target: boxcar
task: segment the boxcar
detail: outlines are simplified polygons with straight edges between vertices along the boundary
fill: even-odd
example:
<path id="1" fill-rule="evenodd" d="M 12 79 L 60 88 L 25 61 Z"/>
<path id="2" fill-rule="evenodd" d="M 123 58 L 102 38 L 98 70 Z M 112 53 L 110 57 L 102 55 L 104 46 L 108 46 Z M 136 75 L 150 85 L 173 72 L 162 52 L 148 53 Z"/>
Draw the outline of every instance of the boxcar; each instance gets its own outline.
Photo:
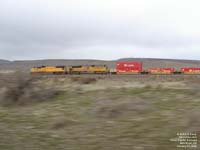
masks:
<path id="1" fill-rule="evenodd" d="M 181 68 L 181 72 L 184 74 L 200 74 L 200 68 L 191 68 L 187 67 L 189 68 Z"/>
<path id="2" fill-rule="evenodd" d="M 117 62 L 116 67 L 117 74 L 139 74 L 142 70 L 142 62 L 135 62 L 131 61 L 133 62 Z"/>
<path id="3" fill-rule="evenodd" d="M 173 74 L 173 73 L 175 70 L 175 68 L 149 68 L 148 71 L 149 74 Z"/>

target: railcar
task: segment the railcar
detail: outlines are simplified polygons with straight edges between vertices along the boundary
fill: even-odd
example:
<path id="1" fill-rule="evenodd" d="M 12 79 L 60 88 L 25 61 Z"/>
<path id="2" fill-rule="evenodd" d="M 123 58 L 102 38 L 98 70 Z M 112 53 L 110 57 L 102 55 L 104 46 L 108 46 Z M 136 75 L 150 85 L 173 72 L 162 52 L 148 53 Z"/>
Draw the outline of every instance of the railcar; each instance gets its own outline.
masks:
<path id="1" fill-rule="evenodd" d="M 116 66 L 116 70 L 117 74 L 138 74 L 142 72 L 142 63 L 140 62 L 117 62 Z"/>
<path id="2" fill-rule="evenodd" d="M 181 72 L 184 74 L 200 74 L 200 68 L 193 68 L 189 67 L 187 68 L 181 68 Z"/>
<path id="3" fill-rule="evenodd" d="M 173 74 L 175 72 L 175 68 L 149 68 L 148 71 L 149 74 Z"/>

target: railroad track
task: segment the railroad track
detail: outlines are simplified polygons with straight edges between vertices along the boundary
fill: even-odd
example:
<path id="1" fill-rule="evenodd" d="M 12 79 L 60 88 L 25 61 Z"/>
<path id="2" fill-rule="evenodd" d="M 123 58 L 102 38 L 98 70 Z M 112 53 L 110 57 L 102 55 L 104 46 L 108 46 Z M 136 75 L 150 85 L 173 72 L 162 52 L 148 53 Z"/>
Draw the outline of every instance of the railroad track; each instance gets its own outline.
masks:
<path id="1" fill-rule="evenodd" d="M 104 78 L 184 78 L 182 79 L 187 78 L 199 78 L 200 80 L 200 74 L 164 74 L 160 75 L 156 74 L 143 74 L 145 75 L 139 74 L 102 74 L 104 75 L 98 74 L 79 74 L 81 75 L 75 74 L 58 75 L 50 74 L 33 74 L 30 76 L 35 77 L 40 77 L 57 78 L 63 78 L 80 77 L 93 77 L 97 78 L 95 77 Z"/>

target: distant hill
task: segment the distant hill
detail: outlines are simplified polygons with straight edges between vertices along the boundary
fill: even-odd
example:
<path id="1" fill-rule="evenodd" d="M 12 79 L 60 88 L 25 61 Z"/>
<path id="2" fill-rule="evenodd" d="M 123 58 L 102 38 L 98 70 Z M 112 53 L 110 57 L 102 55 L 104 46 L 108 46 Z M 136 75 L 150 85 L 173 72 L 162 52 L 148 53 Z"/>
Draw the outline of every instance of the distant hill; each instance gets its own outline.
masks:
<path id="1" fill-rule="evenodd" d="M 143 62 L 143 66 L 144 68 L 155 67 L 173 67 L 177 69 L 181 68 L 182 67 L 200 67 L 200 60 L 189 60 L 173 59 L 166 59 L 144 58 L 121 58 L 123 59 L 119 59 L 119 61 L 139 61 Z"/>
<path id="2" fill-rule="evenodd" d="M 87 65 L 95 64 L 93 65 L 101 64 L 103 65 L 104 64 L 108 65 L 109 68 L 115 68 L 116 61 L 139 61 L 143 62 L 143 65 L 144 69 L 151 67 L 173 67 L 177 69 L 178 69 L 182 67 L 200 67 L 200 61 L 198 60 L 187 60 L 167 59 L 163 59 L 145 58 L 121 58 L 123 59 L 109 61 L 101 60 L 74 60 L 72 59 L 68 60 L 60 59 L 56 59 L 36 60 L 32 60 L 16 61 L 12 61 L 0 60 L 0 70 L 14 70 L 25 71 L 29 71 L 31 67 L 35 66 L 50 65 Z"/>
<path id="3" fill-rule="evenodd" d="M 0 64 L 6 64 L 11 62 L 7 60 L 0 59 Z"/>

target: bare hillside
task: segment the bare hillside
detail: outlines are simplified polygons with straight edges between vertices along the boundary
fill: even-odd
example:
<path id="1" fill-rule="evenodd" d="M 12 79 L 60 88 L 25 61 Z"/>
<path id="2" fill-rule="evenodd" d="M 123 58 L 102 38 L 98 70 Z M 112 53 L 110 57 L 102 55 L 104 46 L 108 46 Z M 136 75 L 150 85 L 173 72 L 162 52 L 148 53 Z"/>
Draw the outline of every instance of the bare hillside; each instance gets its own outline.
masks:
<path id="1" fill-rule="evenodd" d="M 116 61 L 139 61 L 143 62 L 143 65 L 144 69 L 151 67 L 174 67 L 177 69 L 181 68 L 182 67 L 200 67 L 200 61 L 198 60 L 184 60 L 168 59 L 164 59 L 136 58 L 124 58 L 122 59 L 109 61 L 101 60 L 76 60 L 70 59 L 72 60 L 56 59 L 39 60 L 35 60 L 15 61 L 7 61 L 3 60 L 2 62 L 0 59 L 0 69 L 1 71 L 6 70 L 11 70 L 18 71 L 16 70 L 23 71 L 29 71 L 30 68 L 34 66 L 51 65 L 78 65 L 103 64 L 101 65 L 105 64 L 109 66 L 109 68 L 115 68 L 115 65 Z"/>

